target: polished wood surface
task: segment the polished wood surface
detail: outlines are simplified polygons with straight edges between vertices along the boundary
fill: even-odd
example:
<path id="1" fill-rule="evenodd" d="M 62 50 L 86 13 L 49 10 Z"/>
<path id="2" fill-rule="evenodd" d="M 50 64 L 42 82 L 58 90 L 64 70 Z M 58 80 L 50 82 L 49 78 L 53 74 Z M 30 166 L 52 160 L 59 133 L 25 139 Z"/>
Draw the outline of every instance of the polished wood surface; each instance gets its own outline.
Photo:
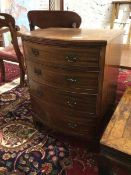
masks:
<path id="1" fill-rule="evenodd" d="M 74 90 L 72 91 L 77 92 L 81 91 L 82 88 L 83 92 L 88 92 L 93 91 L 91 92 L 97 93 L 98 89 L 98 85 L 99 71 L 95 70 L 96 69 L 89 71 L 90 70 L 79 69 L 81 70 L 76 69 L 76 70 L 70 67 L 70 69 L 65 68 L 60 69 L 51 67 L 44 66 L 41 64 L 37 63 L 37 67 L 36 68 L 36 63 L 33 63 L 27 62 L 28 69 L 28 73 L 29 77 L 35 79 L 37 82 L 46 84 L 47 85 L 58 88 L 60 87 L 60 83 L 62 89 L 67 91 Z"/>
<path id="2" fill-rule="evenodd" d="M 101 121 L 105 114 L 112 110 L 112 106 L 114 106 L 115 100 L 119 63 L 120 65 L 121 44 L 123 31 L 116 31 L 110 30 L 107 32 L 103 32 L 106 30 L 90 30 L 59 28 L 50 28 L 48 29 L 38 30 L 23 34 L 22 37 L 29 81 L 31 100 L 34 112 L 34 121 L 40 121 L 46 125 L 59 131 L 92 140 L 99 140 L 99 132 Z"/>
<path id="3" fill-rule="evenodd" d="M 113 148 L 127 154 L 131 156 L 131 120 L 131 87 L 129 87 L 122 98 L 113 115 L 110 122 L 107 127 L 101 140 L 101 144 L 104 145 L 108 146 L 111 148 Z"/>
<path id="4" fill-rule="evenodd" d="M 117 172 L 124 172 L 124 174 L 129 175 L 131 174 L 131 127 L 131 87 L 128 87 L 122 98 L 119 103 L 102 137 L 100 142 L 101 144 L 101 148 L 99 160 L 99 169 L 100 175 L 104 175 L 106 174 L 111 175 Z"/>
<path id="5" fill-rule="evenodd" d="M 80 66 L 84 68 L 87 68 L 91 70 L 91 68 L 96 67 L 96 70 L 99 66 L 99 56 L 100 48 L 98 47 L 91 47 L 84 49 L 86 48 L 76 47 L 78 48 L 74 47 L 62 47 L 64 48 L 57 46 L 50 46 L 50 47 L 45 45 L 43 49 L 43 47 L 44 46 L 37 43 L 24 42 L 25 47 L 25 51 L 28 56 L 27 57 L 28 60 L 33 62 L 38 61 L 41 63 L 43 63 L 49 65 L 56 64 L 63 67 L 71 67 L 72 70 L 72 65 L 75 69 L 76 68 Z M 57 53 L 57 58 L 56 56 Z M 43 56 L 44 54 L 44 58 Z"/>
<path id="6" fill-rule="evenodd" d="M 61 41 L 64 43 L 68 41 L 74 42 L 85 43 L 85 44 L 90 43 L 90 44 L 93 43 L 105 44 L 110 42 L 116 37 L 119 35 L 123 34 L 124 31 L 123 30 L 119 30 L 101 29 L 88 29 L 90 30 L 84 29 L 77 29 L 71 28 L 73 29 L 63 28 L 48 28 L 50 29 L 46 29 L 42 30 L 40 29 L 30 32 L 24 33 L 24 39 L 32 38 L 30 39 L 33 40 L 33 38 L 36 38 L 40 41 L 48 39 L 50 41 L 46 41 L 48 42 L 53 40 L 55 43 L 55 41 L 57 42 Z"/>
<path id="7" fill-rule="evenodd" d="M 31 31 L 35 29 L 35 27 L 38 27 L 42 29 L 52 27 L 70 28 L 79 28 L 79 27 L 81 23 L 81 18 L 76 12 L 70 11 L 60 11 L 54 10 L 56 11 L 50 10 L 52 11 L 40 10 L 32 10 L 28 12 L 28 17 L 30 28 Z"/>
<path id="8" fill-rule="evenodd" d="M 33 80 L 32 80 L 33 78 L 29 80 L 30 86 L 30 90 L 32 95 L 38 98 L 41 98 L 41 100 L 51 104 L 59 105 L 59 109 L 62 105 L 63 108 L 71 109 L 74 112 L 79 112 L 77 111 L 83 112 L 87 112 L 93 115 L 95 115 L 94 110 L 95 112 L 96 104 L 97 94 L 88 94 L 76 93 L 72 93 L 67 91 L 59 90 L 56 88 L 51 88 L 50 86 L 44 85 L 39 83 L 39 84 Z"/>

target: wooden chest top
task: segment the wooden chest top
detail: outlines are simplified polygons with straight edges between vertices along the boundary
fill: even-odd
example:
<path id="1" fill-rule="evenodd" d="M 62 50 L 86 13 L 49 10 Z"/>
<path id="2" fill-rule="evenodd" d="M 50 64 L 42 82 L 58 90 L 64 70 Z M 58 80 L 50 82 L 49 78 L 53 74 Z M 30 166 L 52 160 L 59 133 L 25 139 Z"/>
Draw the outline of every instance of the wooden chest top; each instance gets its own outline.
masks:
<path id="1" fill-rule="evenodd" d="M 112 118 L 107 127 L 101 140 L 101 144 L 108 147 L 113 148 L 121 152 L 129 155 L 130 157 L 131 155 L 131 87 L 129 87 L 124 94 L 114 113 Z"/>
<path id="2" fill-rule="evenodd" d="M 93 42 L 98 43 L 105 44 L 112 41 L 113 39 L 122 34 L 123 34 L 123 30 L 119 30 L 101 29 L 86 29 L 68 28 L 49 28 L 47 29 L 38 29 L 34 31 L 25 33 L 22 36 L 25 38 L 32 38 L 32 37 L 39 40 L 47 39 L 50 40 L 65 41 L 65 42 L 69 41 L 76 42 L 91 42 L 89 43 Z"/>

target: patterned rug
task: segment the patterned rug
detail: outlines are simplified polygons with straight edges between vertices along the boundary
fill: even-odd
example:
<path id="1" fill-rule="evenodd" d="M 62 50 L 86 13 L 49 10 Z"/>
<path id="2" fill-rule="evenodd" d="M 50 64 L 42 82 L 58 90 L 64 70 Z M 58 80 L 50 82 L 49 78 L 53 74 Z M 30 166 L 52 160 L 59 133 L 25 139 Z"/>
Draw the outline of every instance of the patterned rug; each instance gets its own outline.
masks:
<path id="1" fill-rule="evenodd" d="M 71 143 L 64 139 L 57 138 L 57 136 L 52 134 L 53 132 L 43 128 L 44 129 L 40 132 L 36 130 L 33 124 L 32 117 L 32 112 L 31 108 L 30 99 L 27 88 L 20 88 L 18 87 L 10 91 L 5 93 L 6 95 L 2 95 L 0 103 L 1 108 L 0 117 L 0 171 L 1 175 L 9 174 L 10 175 L 98 175 L 98 171 L 94 157 L 96 155 L 88 152 L 87 145 L 79 146 L 73 145 L 76 143 Z M 8 98 L 13 97 L 14 100 L 4 101 L 4 97 L 8 94 Z"/>
<path id="2" fill-rule="evenodd" d="M 19 77 L 19 66 L 18 65 L 6 62 L 4 63 L 5 65 L 6 78 L 6 82 L 10 82 L 16 78 Z M 4 84 L 3 83 L 2 81 L 1 83 L 1 71 L 0 74 L 0 85 Z"/>
<path id="3" fill-rule="evenodd" d="M 29 94 L 27 88 L 20 88 L 18 87 L 1 95 L 0 100 L 0 175 L 98 175 L 98 170 L 96 160 L 95 162 L 96 153 L 90 152 L 87 144 L 77 142 L 75 139 L 70 140 L 69 138 L 64 136 L 60 137 L 47 128 L 43 128 L 40 132 L 36 130 L 33 124 L 32 116 L 32 112 Z M 130 82 L 131 71 L 121 70 L 119 78 L 123 81 L 119 81 L 119 85 L 118 90 L 122 92 L 118 95 L 119 99 L 127 85 L 131 85 Z M 116 175 L 125 175 L 125 172 L 122 172 L 116 169 Z"/>

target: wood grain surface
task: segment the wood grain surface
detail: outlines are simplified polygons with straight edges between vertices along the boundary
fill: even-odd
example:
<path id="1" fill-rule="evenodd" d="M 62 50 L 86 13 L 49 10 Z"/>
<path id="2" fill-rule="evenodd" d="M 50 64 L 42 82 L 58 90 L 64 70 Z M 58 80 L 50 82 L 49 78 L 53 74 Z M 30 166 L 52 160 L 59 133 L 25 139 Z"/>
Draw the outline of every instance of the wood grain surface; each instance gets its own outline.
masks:
<path id="1" fill-rule="evenodd" d="M 32 108 L 35 114 L 34 117 L 34 121 L 40 121 L 49 127 L 67 134 L 78 136 L 94 141 L 100 139 L 100 130 L 103 119 L 109 111 L 112 111 L 115 103 L 116 88 L 120 62 L 122 37 L 123 31 L 107 30 L 92 30 L 57 28 L 50 28 L 48 29 L 38 30 L 23 34 L 22 37 L 28 74 L 30 89 Z"/>
<path id="2" fill-rule="evenodd" d="M 110 122 L 107 127 L 101 140 L 101 144 L 117 150 L 127 154 L 131 156 L 131 87 L 129 87 L 124 94 L 113 115 Z"/>
<path id="3" fill-rule="evenodd" d="M 65 28 L 49 28 L 47 29 L 43 29 L 45 30 L 40 29 L 30 32 L 24 33 L 24 37 L 25 39 L 29 37 L 35 37 L 39 38 L 39 40 L 45 39 L 52 40 L 56 40 L 68 41 L 83 42 L 81 43 L 86 42 L 87 44 L 87 42 L 91 43 L 94 42 L 99 43 L 103 43 L 103 44 L 111 42 L 113 39 L 119 35 L 123 34 L 124 32 L 123 30 L 119 30 L 101 29 L 88 29 L 90 30 L 84 29 L 77 29 L 71 28 L 73 29 Z"/>

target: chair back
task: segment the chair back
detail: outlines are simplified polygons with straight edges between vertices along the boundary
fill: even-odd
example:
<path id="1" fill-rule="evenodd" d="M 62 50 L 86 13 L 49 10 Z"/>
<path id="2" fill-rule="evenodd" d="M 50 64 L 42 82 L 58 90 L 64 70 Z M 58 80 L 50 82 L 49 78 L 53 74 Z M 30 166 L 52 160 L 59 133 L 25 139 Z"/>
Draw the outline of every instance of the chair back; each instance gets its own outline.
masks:
<path id="1" fill-rule="evenodd" d="M 35 26 L 44 29 L 44 28 L 53 27 L 70 28 L 78 28 L 80 26 L 81 22 L 81 18 L 77 13 L 70 11 L 53 11 L 37 10 L 31 10 L 33 11 L 29 11 L 27 15 L 28 17 L 30 28 L 31 31 L 35 29 Z"/>
<path id="2" fill-rule="evenodd" d="M 0 13 L 0 28 L 4 27 L 8 27 L 9 29 L 9 31 L 11 35 L 11 40 L 12 40 L 11 42 L 15 51 L 16 55 L 18 59 L 18 62 L 24 61 L 20 59 L 23 59 L 23 55 L 20 50 L 18 43 L 17 36 L 18 27 L 16 27 L 15 23 L 15 19 L 9 14 L 4 13 Z"/>

